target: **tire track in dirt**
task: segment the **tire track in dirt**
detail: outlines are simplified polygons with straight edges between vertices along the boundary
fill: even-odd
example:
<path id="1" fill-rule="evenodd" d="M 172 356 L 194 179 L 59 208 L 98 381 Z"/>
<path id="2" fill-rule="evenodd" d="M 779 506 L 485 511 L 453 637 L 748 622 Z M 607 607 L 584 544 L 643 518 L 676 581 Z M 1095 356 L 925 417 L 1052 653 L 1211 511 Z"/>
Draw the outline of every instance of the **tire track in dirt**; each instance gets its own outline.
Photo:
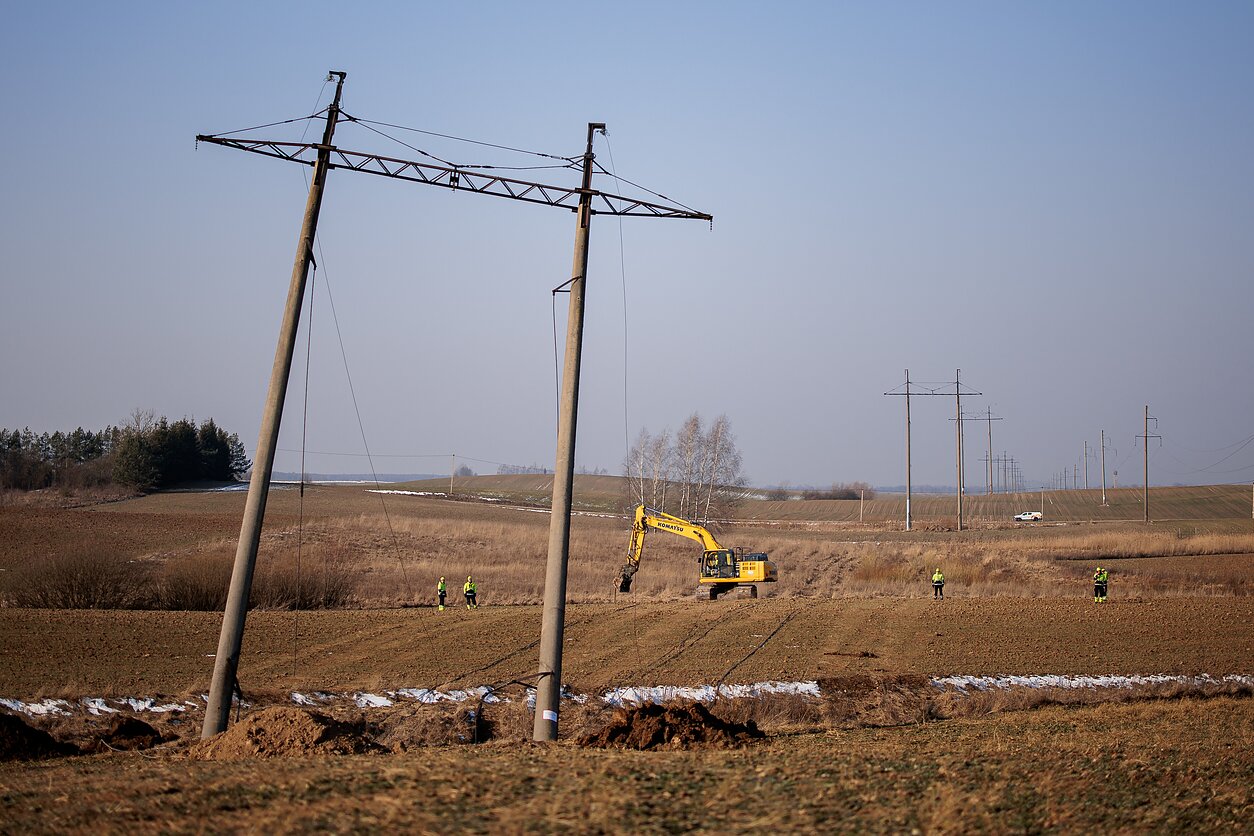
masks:
<path id="1" fill-rule="evenodd" d="M 799 613 L 799 609 L 793 608 L 781 621 L 761 642 L 725 671 L 714 685 L 722 685 L 733 672 L 757 653 L 789 624 Z"/>
<path id="2" fill-rule="evenodd" d="M 644 681 L 640 678 L 650 671 L 660 669 L 677 662 L 680 657 L 692 649 L 735 615 L 739 615 L 744 609 L 744 604 L 734 609 L 728 609 L 711 620 L 687 628 L 684 636 L 675 647 L 650 663 L 638 668 L 628 668 L 623 675 L 623 681 L 635 680 Z"/>
<path id="3" fill-rule="evenodd" d="M 837 592 L 842 588 L 845 577 L 853 568 L 857 560 L 854 555 L 842 552 L 823 559 L 813 556 L 806 561 L 808 568 L 803 578 L 790 590 L 790 594 L 806 597 L 815 596 L 826 596 Z"/>
<path id="4" fill-rule="evenodd" d="M 509 652 L 490 662 L 451 678 L 439 687 L 443 688 L 460 682 L 475 674 L 490 670 L 517 656 L 537 647 L 541 639 L 538 637 L 532 641 Z M 613 610 L 606 615 L 594 614 L 573 620 L 565 624 L 565 631 L 570 632 L 589 624 L 595 619 L 616 616 L 637 606 L 636 602 Z M 539 675 L 534 673 L 529 673 L 525 667 L 522 671 L 505 675 L 501 682 L 506 682 L 530 678 Z"/>

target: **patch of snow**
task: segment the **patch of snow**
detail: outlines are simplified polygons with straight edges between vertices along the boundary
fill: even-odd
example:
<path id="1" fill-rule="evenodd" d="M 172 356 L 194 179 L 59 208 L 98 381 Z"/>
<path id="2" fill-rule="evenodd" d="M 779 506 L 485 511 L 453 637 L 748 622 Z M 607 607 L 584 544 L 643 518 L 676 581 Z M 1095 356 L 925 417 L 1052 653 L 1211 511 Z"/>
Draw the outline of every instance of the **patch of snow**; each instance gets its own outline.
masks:
<path id="1" fill-rule="evenodd" d="M 137 713 L 144 712 L 162 713 L 179 712 L 186 710 L 185 705 L 176 703 L 159 704 L 151 698 L 123 698 L 115 701 L 127 706 Z"/>
<path id="2" fill-rule="evenodd" d="M 1156 674 L 1152 675 L 1025 675 L 969 676 L 960 675 L 933 678 L 930 684 L 939 689 L 951 688 L 964 693 L 970 688 L 980 691 L 988 691 L 992 689 L 1006 690 L 1012 688 L 1052 688 L 1075 689 L 1117 688 L 1124 689 L 1147 685 L 1176 684 L 1202 686 L 1232 683 L 1254 686 L 1254 676 L 1235 674 L 1214 677 L 1206 674 L 1198 675 L 1175 675 Z"/>
<path id="3" fill-rule="evenodd" d="M 394 705 L 393 701 L 384 696 L 367 693 L 357 693 L 352 696 L 358 708 L 367 708 L 388 707 Z"/>
<path id="4" fill-rule="evenodd" d="M 103 698 L 85 698 L 81 700 L 82 704 L 86 706 L 88 712 L 95 715 L 118 713 L 118 709 L 109 706 Z"/>
<path id="5" fill-rule="evenodd" d="M 389 696 L 412 699 L 425 704 L 433 704 L 444 701 L 457 702 L 463 702 L 471 700 L 481 700 L 486 704 L 500 703 L 509 701 L 499 696 L 490 688 L 486 686 L 481 686 L 465 690 L 456 690 L 445 692 L 427 688 L 403 689 L 388 692 Z"/>
<path id="6" fill-rule="evenodd" d="M 411 496 L 434 496 L 443 497 L 448 495 L 443 492 L 419 491 L 392 489 L 368 489 L 366 492 L 381 494 L 406 495 Z"/>
<path id="7" fill-rule="evenodd" d="M 670 686 L 628 687 L 613 689 L 601 695 L 602 701 L 614 707 L 635 706 L 651 703 L 661 703 L 677 700 L 690 700 L 708 703 L 720 699 L 734 699 L 755 698 L 776 694 L 792 694 L 818 698 L 820 694 L 818 681 L 784 682 L 769 681 L 751 684 L 708 686 Z"/>
<path id="8" fill-rule="evenodd" d="M 38 702 L 29 703 L 18 700 L 13 700 L 0 698 L 0 705 L 13 711 L 32 716 L 69 715 L 72 704 L 65 700 L 48 698 Z"/>

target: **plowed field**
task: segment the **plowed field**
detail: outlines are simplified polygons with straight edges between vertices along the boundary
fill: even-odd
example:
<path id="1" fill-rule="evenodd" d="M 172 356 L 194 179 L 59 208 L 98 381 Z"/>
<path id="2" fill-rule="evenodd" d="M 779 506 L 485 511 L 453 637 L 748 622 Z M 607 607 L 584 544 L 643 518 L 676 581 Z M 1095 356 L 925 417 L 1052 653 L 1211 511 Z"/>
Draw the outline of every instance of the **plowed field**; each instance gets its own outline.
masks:
<path id="1" fill-rule="evenodd" d="M 1121 673 L 1248 673 L 1254 659 L 1254 602 L 1247 598 L 1091 602 L 1023 599 L 929 600 L 781 600 L 579 605 L 568 608 L 564 677 L 575 689 L 590 692 L 621 685 L 710 684 L 725 676 L 728 682 L 814 679 L 850 672 L 946 674 Z M 465 687 L 512 679 L 536 672 L 540 607 L 484 606 L 475 611 L 423 609 L 250 614 L 239 672 L 244 690 L 357 689 L 415 687 Z M 55 611 L 0 609 L 0 696 L 23 698 L 65 690 L 77 696 L 111 693 L 140 696 L 196 694 L 206 690 L 222 616 L 208 613 Z"/>

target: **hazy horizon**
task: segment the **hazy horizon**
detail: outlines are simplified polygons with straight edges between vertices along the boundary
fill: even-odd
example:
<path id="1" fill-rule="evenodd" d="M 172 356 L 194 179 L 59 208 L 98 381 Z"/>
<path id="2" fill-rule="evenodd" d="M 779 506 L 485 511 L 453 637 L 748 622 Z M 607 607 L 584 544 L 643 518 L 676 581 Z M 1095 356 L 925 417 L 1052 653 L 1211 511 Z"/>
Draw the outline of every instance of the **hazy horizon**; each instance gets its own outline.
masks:
<path id="1" fill-rule="evenodd" d="M 1151 411 L 1151 484 L 1241 483 L 1254 479 L 1254 393 L 1243 379 L 1254 345 L 1245 288 L 1254 269 L 1254 7 L 1240 3 L 898 4 L 541 4 L 367 4 L 354 14 L 317 2 L 303 14 L 256 5 L 87 7 L 25 6 L 11 11 L 4 33 L 13 126 L 7 131 L 0 240 L 4 249 L 0 426 L 46 431 L 121 424 L 134 409 L 217 420 L 253 453 L 307 189 L 305 166 L 193 141 L 195 136 L 294 119 L 244 136 L 315 142 L 322 122 L 303 120 L 328 104 L 327 70 L 345 70 L 344 111 L 377 124 L 340 123 L 335 145 L 406 159 L 447 159 L 460 165 L 549 166 L 581 153 L 588 121 L 608 123 L 596 160 L 631 183 L 599 174 L 593 187 L 636 194 L 632 182 L 715 217 L 714 222 L 595 216 L 592 227 L 577 467 L 617 472 L 639 430 L 674 432 L 689 414 L 730 417 L 752 485 L 904 484 L 906 441 L 902 382 L 939 386 L 961 368 L 965 414 L 994 413 L 993 452 L 1015 457 L 1030 490 L 1073 468 L 1106 430 L 1108 473 L 1140 483 L 1143 407 Z M 317 470 L 363 470 L 367 446 L 379 471 L 448 469 L 447 460 L 552 467 L 556 440 L 554 332 L 564 342 L 567 297 L 551 292 L 569 278 L 575 224 L 569 211 L 341 171 L 329 173 L 313 285 L 307 434 L 302 442 L 308 302 L 290 384 L 276 471 Z M 954 483 L 954 397 L 912 398 L 914 484 Z M 967 490 L 983 488 L 988 427 L 976 421 L 966 433 Z M 505 176 L 569 185 L 576 173 L 565 168 L 507 169 Z M 432 135 L 437 133 L 554 155 L 543 158 Z"/>

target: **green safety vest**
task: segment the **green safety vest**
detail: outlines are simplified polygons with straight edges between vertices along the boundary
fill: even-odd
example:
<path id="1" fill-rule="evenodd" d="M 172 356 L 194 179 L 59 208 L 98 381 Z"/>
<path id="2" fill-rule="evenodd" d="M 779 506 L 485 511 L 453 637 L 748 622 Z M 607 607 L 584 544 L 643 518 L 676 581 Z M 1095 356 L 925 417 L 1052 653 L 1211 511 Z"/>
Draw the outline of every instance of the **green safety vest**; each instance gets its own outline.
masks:
<path id="1" fill-rule="evenodd" d="M 944 576 L 939 571 L 932 576 L 932 580 L 933 584 L 944 584 Z"/>
<path id="2" fill-rule="evenodd" d="M 1106 583 L 1108 580 L 1108 572 L 1104 570 L 1103 571 L 1096 573 L 1094 577 L 1095 581 L 1099 583 Z"/>
<path id="3" fill-rule="evenodd" d="M 438 592 L 445 593 L 447 588 L 446 583 L 442 581 L 438 583 Z"/>
<path id="4" fill-rule="evenodd" d="M 464 586 L 464 592 L 469 593 L 476 593 L 476 585 L 472 582 L 467 582 Z"/>

